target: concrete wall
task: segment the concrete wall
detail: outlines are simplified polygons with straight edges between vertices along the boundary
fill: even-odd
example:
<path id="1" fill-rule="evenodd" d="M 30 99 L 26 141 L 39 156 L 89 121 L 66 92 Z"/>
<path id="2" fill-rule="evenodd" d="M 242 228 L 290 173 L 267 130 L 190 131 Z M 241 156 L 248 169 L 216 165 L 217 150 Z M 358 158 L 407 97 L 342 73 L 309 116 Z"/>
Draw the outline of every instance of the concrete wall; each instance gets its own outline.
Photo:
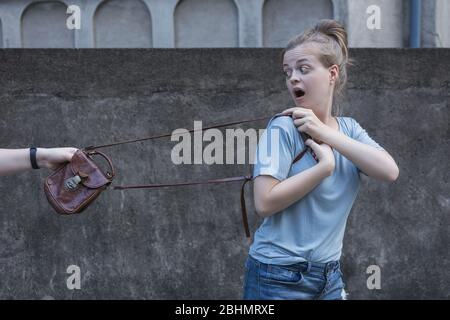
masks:
<path id="1" fill-rule="evenodd" d="M 50 47 L 80 48 L 127 47 L 131 48 L 218 47 L 283 47 L 290 38 L 323 18 L 333 18 L 343 23 L 348 28 L 350 47 L 409 47 L 409 0 L 119 0 L 0 0 L 0 18 L 3 24 L 3 47 L 9 48 Z M 424 47 L 450 47 L 450 6 L 447 0 L 422 0 L 422 41 Z M 69 17 L 62 8 L 71 5 L 78 5 L 81 11 L 81 29 L 68 31 L 62 16 Z M 377 30 L 368 30 L 366 21 L 370 17 L 366 10 L 371 4 L 380 7 L 381 28 Z M 24 11 L 34 18 L 24 22 Z"/>
<path id="2" fill-rule="evenodd" d="M 409 42 L 409 0 L 379 0 L 375 1 L 371 0 L 364 0 L 362 1 L 353 1 L 349 9 L 349 45 L 353 47 L 407 47 Z M 367 19 L 369 15 L 365 12 L 370 5 L 377 5 L 380 9 L 381 29 L 377 30 L 371 30 L 367 28 Z"/>
<path id="3" fill-rule="evenodd" d="M 2 23 L 0 19 L 0 48 L 3 48 L 3 36 L 2 27 Z"/>
<path id="4" fill-rule="evenodd" d="M 59 2 L 36 2 L 27 7 L 23 13 L 21 22 L 22 42 L 24 47 L 29 48 L 37 48 L 41 47 L 54 48 L 73 48 L 75 44 L 74 41 L 74 31 L 65 27 L 66 17 L 66 13 L 67 7 L 63 4 Z"/>
<path id="5" fill-rule="evenodd" d="M 45 198 L 41 184 L 50 171 L 37 170 L 0 179 L 0 298 L 62 299 L 125 298 L 239 299 L 241 295 L 245 260 L 248 250 L 241 222 L 239 201 L 240 183 L 150 190 L 106 191 L 83 215 L 66 217 L 55 215 Z M 6 148 L 37 146 L 86 146 L 170 131 L 176 128 L 192 128 L 194 120 L 203 120 L 203 126 L 219 123 L 271 115 L 292 104 L 280 71 L 279 60 L 280 51 L 272 49 L 110 50 L 15 50 L 0 50 L 0 147 Z M 350 53 L 358 62 L 349 72 L 349 88 L 343 114 L 357 119 L 370 135 L 393 155 L 400 168 L 400 177 L 393 185 L 365 178 L 349 218 L 342 257 L 344 276 L 351 299 L 450 298 L 448 275 L 450 264 L 449 253 L 449 118 L 450 84 L 448 78 L 450 50 L 352 49 Z M 169 158 L 175 142 L 163 139 L 103 150 L 113 159 L 118 171 L 115 184 L 178 182 L 243 175 L 251 172 L 251 165 L 173 165 Z M 81 290 L 70 291 L 66 288 L 67 268 L 70 264 L 81 267 Z M 368 290 L 366 268 L 377 264 L 381 269 L 381 290 Z M 246 188 L 252 233 L 262 220 L 254 214 L 251 184 Z M 238 126 L 243 129 L 265 127 L 265 121 Z"/>
<path id="6" fill-rule="evenodd" d="M 145 3 L 139 0 L 127 1 L 114 0 L 103 2 L 97 9 L 94 17 L 95 43 L 95 47 L 105 48 L 114 47 L 137 48 L 141 47 L 146 48 L 152 46 L 152 30 L 150 13 Z"/>
<path id="7" fill-rule="evenodd" d="M 302 1 L 301 6 L 297 0 L 269 0 L 264 3 L 263 12 L 263 44 L 267 47 L 284 47 L 290 39 L 316 23 L 318 19 L 333 18 L 333 8 L 332 1 L 328 0 L 310 0 Z"/>
<path id="8" fill-rule="evenodd" d="M 238 9 L 233 0 L 219 0 L 215 1 L 201 0 L 181 0 L 178 4 L 175 10 L 174 18 L 175 22 L 175 47 L 204 47 L 206 43 L 211 47 L 236 47 L 239 45 L 238 32 Z"/>
<path id="9" fill-rule="evenodd" d="M 436 20 L 435 18 L 436 24 L 435 33 L 431 35 L 436 39 L 435 46 L 440 47 L 450 47 L 450 24 L 449 20 L 450 14 L 450 5 L 449 1 L 442 0 L 438 0 L 436 4 L 435 10 Z"/>

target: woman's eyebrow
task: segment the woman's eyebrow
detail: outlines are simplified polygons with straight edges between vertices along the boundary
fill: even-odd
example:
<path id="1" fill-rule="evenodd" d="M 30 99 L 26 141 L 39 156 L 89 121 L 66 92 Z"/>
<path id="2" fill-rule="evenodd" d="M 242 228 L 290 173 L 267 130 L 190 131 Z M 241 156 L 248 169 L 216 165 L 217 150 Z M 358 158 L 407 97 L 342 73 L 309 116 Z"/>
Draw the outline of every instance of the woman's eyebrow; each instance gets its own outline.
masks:
<path id="1" fill-rule="evenodd" d="M 309 60 L 305 58 L 301 59 L 300 59 L 296 61 L 296 64 L 303 62 L 309 62 Z"/>
<path id="2" fill-rule="evenodd" d="M 304 62 L 308 62 L 310 61 L 306 58 L 304 58 L 297 60 L 296 63 L 297 64 Z M 287 64 L 283 64 L 283 68 L 285 66 L 290 66 Z"/>

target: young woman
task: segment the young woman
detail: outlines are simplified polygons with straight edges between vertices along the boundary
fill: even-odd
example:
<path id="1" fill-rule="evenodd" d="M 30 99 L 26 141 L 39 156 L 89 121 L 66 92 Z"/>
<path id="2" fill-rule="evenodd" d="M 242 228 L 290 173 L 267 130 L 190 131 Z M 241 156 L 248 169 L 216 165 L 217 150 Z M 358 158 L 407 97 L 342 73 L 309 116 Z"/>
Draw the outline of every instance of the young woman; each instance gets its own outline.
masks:
<path id="1" fill-rule="evenodd" d="M 398 178 L 399 170 L 393 158 L 377 143 L 372 139 L 356 120 L 350 117 L 333 117 L 336 96 L 342 92 L 347 78 L 346 69 L 348 62 L 347 35 L 344 27 L 334 20 L 321 20 L 315 27 L 292 39 L 283 52 L 283 66 L 288 90 L 297 106 L 283 111 L 282 115 L 272 118 L 258 145 L 257 159 L 253 171 L 255 208 L 264 221 L 256 232 L 245 265 L 244 288 L 244 299 L 345 299 L 346 295 L 339 262 L 347 218 L 358 192 L 361 173 L 382 181 L 393 182 Z M 314 154 L 308 152 L 298 161 L 293 163 L 294 158 L 305 148 L 305 144 L 311 148 Z M 312 137 L 303 142 L 300 132 Z M 270 158 L 264 150 L 271 150 Z"/>
<path id="2" fill-rule="evenodd" d="M 78 150 L 75 148 L 27 148 L 25 149 L 0 149 L 0 176 L 17 173 L 34 168 L 36 169 L 41 168 L 55 169 L 63 163 L 71 160 L 73 155 Z"/>

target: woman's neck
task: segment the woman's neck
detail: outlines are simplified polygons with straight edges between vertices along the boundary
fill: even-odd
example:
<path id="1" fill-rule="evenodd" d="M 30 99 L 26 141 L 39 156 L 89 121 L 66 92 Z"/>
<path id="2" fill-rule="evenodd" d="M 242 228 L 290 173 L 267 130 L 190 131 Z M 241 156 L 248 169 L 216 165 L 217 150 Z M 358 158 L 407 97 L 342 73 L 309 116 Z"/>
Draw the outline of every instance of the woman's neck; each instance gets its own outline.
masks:
<path id="1" fill-rule="evenodd" d="M 326 125 L 332 128 L 337 129 L 336 127 L 337 121 L 335 118 L 336 117 L 332 117 L 331 112 L 327 111 L 328 112 L 321 113 L 319 112 L 315 113 L 319 120 Z"/>
<path id="2" fill-rule="evenodd" d="M 337 120 L 334 116 L 333 118 L 331 114 L 332 104 L 332 99 L 329 99 L 326 104 L 326 106 L 322 106 L 317 108 L 317 111 L 314 112 L 317 117 L 326 125 L 337 130 L 340 129 L 336 126 L 338 125 Z"/>

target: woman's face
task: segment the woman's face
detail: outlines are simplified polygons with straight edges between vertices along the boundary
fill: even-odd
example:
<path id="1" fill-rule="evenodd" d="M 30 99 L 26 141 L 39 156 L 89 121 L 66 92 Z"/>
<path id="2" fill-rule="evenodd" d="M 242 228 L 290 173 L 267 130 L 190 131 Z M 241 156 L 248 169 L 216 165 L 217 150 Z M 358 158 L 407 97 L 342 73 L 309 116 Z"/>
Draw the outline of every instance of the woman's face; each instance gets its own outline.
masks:
<path id="1" fill-rule="evenodd" d="M 329 69 L 324 67 L 320 61 L 316 57 L 318 50 L 313 43 L 305 43 L 285 52 L 283 62 L 283 70 L 286 76 L 286 81 L 287 87 L 297 107 L 309 108 L 316 111 L 325 109 L 332 98 L 333 94 L 332 73 Z"/>

